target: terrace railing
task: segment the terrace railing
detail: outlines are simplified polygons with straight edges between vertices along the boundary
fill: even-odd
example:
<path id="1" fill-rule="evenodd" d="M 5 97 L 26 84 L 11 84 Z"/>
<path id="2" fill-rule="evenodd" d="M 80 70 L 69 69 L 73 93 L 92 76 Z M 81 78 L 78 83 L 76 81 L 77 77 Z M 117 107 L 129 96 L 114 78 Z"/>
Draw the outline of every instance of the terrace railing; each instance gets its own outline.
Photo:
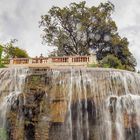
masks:
<path id="1" fill-rule="evenodd" d="M 32 65 L 30 64 L 42 64 L 57 65 L 77 65 L 75 64 L 79 65 L 82 64 L 80 65 L 84 64 L 82 65 L 86 64 L 95 63 L 96 65 L 97 61 L 96 63 L 96 57 L 94 56 L 66 56 L 62 57 L 41 57 L 37 58 L 39 57 L 33 58 L 16 58 L 10 59 L 10 65 L 15 65 L 20 64 L 20 65 L 24 64 L 24 65 L 28 64 Z"/>

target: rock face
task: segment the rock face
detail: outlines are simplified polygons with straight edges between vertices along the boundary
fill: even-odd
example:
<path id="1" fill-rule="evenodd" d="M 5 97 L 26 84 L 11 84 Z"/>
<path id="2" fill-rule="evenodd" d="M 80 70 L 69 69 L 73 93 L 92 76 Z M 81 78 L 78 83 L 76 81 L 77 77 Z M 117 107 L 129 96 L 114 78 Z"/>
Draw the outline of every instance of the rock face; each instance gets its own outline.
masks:
<path id="1" fill-rule="evenodd" d="M 46 68 L 34 68 L 28 69 L 24 68 L 17 68 L 13 69 L 6 69 L 0 70 L 0 83 L 3 83 L 0 86 L 0 140 L 139 140 L 140 136 L 140 76 L 134 73 L 123 71 L 107 69 L 70 69 L 72 68 L 54 70 Z"/>

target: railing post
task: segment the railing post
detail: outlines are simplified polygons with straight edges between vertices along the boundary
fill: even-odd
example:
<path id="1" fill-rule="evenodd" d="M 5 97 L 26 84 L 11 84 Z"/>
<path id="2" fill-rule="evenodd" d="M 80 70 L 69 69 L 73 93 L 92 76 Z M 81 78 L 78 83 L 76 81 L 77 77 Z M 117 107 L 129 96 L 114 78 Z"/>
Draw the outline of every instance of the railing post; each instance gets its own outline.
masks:
<path id="1" fill-rule="evenodd" d="M 97 64 L 96 55 L 97 54 L 93 54 L 89 56 L 89 64 Z"/>
<path id="2" fill-rule="evenodd" d="M 13 64 L 14 62 L 12 58 L 10 60 L 10 64 Z"/>
<path id="3" fill-rule="evenodd" d="M 50 66 L 52 63 L 52 58 L 50 58 L 52 57 L 48 58 L 47 62 Z"/>
<path id="4" fill-rule="evenodd" d="M 32 64 L 32 60 L 33 59 L 29 58 L 29 62 L 27 63 Z"/>
<path id="5" fill-rule="evenodd" d="M 68 57 L 68 63 L 71 64 L 72 62 L 72 57 Z"/>

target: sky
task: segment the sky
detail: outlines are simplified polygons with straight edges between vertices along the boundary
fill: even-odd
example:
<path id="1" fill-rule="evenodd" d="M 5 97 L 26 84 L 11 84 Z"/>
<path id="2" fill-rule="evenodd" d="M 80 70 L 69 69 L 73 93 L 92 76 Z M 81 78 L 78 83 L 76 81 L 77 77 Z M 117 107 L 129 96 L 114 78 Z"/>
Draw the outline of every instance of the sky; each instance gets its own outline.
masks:
<path id="1" fill-rule="evenodd" d="M 41 33 L 42 33 L 41 29 L 39 27 L 40 16 L 46 14 L 47 14 L 48 10 L 53 6 L 57 6 L 62 7 L 69 5 L 72 2 L 79 2 L 82 0 L 0 0 L 0 41 L 2 44 L 6 43 L 12 39 L 16 39 L 18 40 L 18 44 L 17 45 L 21 48 L 27 50 L 27 51 L 31 57 L 38 56 L 42 53 L 45 57 L 51 51 L 50 47 L 46 45 L 42 45 Z M 140 36 L 140 8 L 139 10 L 140 4 L 140 0 L 110 0 L 115 6 L 115 11 L 112 16 L 118 27 L 119 33 L 122 37 L 127 37 L 130 43 L 129 46 L 130 50 L 133 54 L 137 61 L 138 65 L 137 64 L 137 69 L 140 69 Z M 97 6 L 100 2 L 106 2 L 106 0 L 85 0 L 87 4 L 87 6 L 91 6 L 93 5 Z"/>

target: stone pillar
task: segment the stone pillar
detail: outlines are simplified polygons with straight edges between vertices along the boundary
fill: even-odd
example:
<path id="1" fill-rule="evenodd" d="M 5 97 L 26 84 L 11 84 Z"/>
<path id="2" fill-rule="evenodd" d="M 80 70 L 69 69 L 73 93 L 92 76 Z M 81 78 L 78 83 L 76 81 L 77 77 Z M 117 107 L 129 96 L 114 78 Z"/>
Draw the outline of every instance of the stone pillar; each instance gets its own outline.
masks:
<path id="1" fill-rule="evenodd" d="M 29 62 L 27 63 L 32 64 L 32 59 L 29 58 Z"/>
<path id="2" fill-rule="evenodd" d="M 10 59 L 10 64 L 14 64 L 14 60 L 12 59 Z"/>
<path id="3" fill-rule="evenodd" d="M 69 65 L 73 64 L 72 63 L 72 57 L 69 57 L 68 60 Z"/>
<path id="4" fill-rule="evenodd" d="M 96 54 L 94 53 L 95 54 L 91 54 L 89 58 L 89 64 L 97 64 Z"/>
<path id="5" fill-rule="evenodd" d="M 52 63 L 52 58 L 48 58 L 47 62 L 50 66 Z"/>

